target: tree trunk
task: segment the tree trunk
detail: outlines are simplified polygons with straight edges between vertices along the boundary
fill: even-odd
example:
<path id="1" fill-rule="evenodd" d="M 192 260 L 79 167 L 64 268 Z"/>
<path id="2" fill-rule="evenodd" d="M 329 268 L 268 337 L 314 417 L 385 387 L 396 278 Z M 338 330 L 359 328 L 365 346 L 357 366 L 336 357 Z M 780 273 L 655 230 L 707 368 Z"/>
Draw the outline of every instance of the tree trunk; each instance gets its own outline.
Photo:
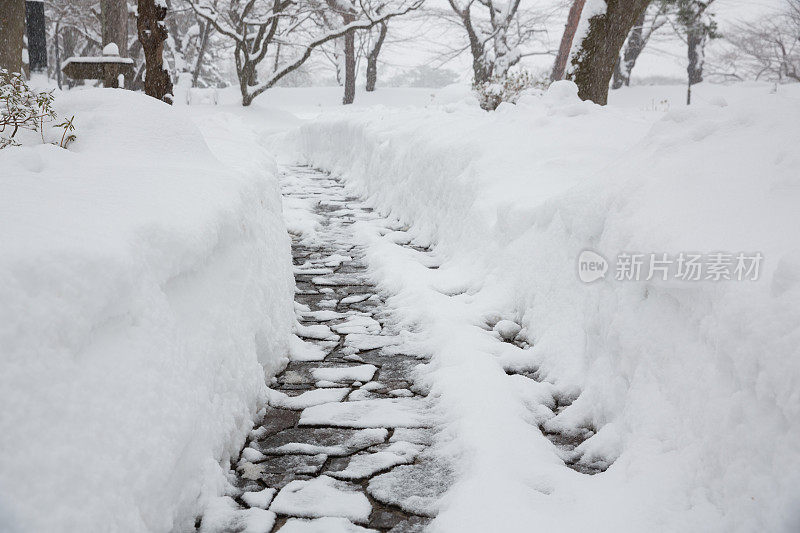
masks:
<path id="1" fill-rule="evenodd" d="M 644 38 L 645 9 L 641 14 L 635 23 L 628 37 L 623 54 L 618 61 L 614 71 L 611 89 L 618 89 L 623 86 L 629 86 L 631 73 L 636 61 L 646 45 L 646 41 Z"/>
<path id="2" fill-rule="evenodd" d="M 275 56 L 273 66 L 273 72 L 277 72 L 279 68 L 280 64 L 280 57 L 281 43 L 277 43 L 275 49 Z"/>
<path id="3" fill-rule="evenodd" d="M 356 65 L 355 42 L 355 31 L 348 31 L 344 36 L 345 73 L 343 105 L 354 103 L 356 83 Z M 347 14 L 343 16 L 345 25 L 352 23 L 354 19 L 353 15 Z"/>
<path id="4" fill-rule="evenodd" d="M 473 59 L 472 63 L 473 69 L 473 80 L 476 87 L 490 80 L 492 74 L 491 69 L 486 62 L 486 56 L 485 45 L 477 33 L 472 25 L 469 8 L 468 6 L 464 12 L 462 20 L 468 34 L 471 54 Z"/>
<path id="5" fill-rule="evenodd" d="M 687 43 L 688 61 L 687 71 L 688 75 L 687 94 L 687 105 L 691 104 L 691 86 L 703 81 L 704 52 L 704 48 L 707 37 L 707 32 L 703 26 L 696 28 L 690 28 L 687 32 Z"/>
<path id="6" fill-rule="evenodd" d="M 25 28 L 25 0 L 2 0 L 0 7 L 0 67 L 12 72 L 22 72 L 22 57 Z"/>
<path id="7" fill-rule="evenodd" d="M 46 73 L 47 69 L 47 45 L 46 41 L 47 27 L 43 2 L 26 1 L 26 17 L 27 39 L 29 67 L 32 72 Z"/>
<path id="8" fill-rule="evenodd" d="M 120 57 L 128 57 L 128 21 L 127 4 L 126 0 L 101 0 L 101 10 L 102 44 L 103 47 L 111 43 L 115 43 L 119 50 Z"/>
<path id="9" fill-rule="evenodd" d="M 55 72 L 58 89 L 62 89 L 62 74 L 61 70 L 60 33 L 60 22 L 56 22 L 54 34 L 54 43 L 55 61 L 56 63 L 55 68 Z"/>
<path id="10" fill-rule="evenodd" d="M 574 0 L 569 12 L 567 21 L 560 45 L 551 75 L 551 81 L 563 80 L 571 48 L 585 2 L 585 0 Z"/>
<path id="11" fill-rule="evenodd" d="M 380 31 L 379 36 L 374 46 L 367 57 L 366 78 L 366 92 L 374 92 L 377 80 L 377 60 L 388 30 L 388 26 L 383 22 L 380 26 Z"/>
<path id="12" fill-rule="evenodd" d="M 110 44 L 115 44 L 118 49 L 119 57 L 128 57 L 127 4 L 125 0 L 101 0 L 100 4 L 101 8 L 101 43 L 103 48 Z M 118 77 L 112 74 L 109 68 L 109 74 L 104 78 L 103 83 L 104 87 L 118 88 L 119 84 Z"/>
<path id="13" fill-rule="evenodd" d="M 211 29 L 211 25 L 207 22 L 204 23 L 199 21 L 203 26 L 202 34 L 198 54 L 193 71 L 192 80 L 192 87 L 197 87 L 198 80 L 207 46 Z"/>
<path id="14" fill-rule="evenodd" d="M 634 23 L 646 8 L 650 0 L 606 0 L 606 12 L 590 17 L 588 31 L 572 60 L 572 68 L 567 77 L 576 83 L 579 89 L 578 96 L 584 100 L 589 100 L 604 106 L 607 102 L 609 84 L 623 44 Z"/>
<path id="15" fill-rule="evenodd" d="M 146 68 L 144 86 L 146 94 L 153 97 L 171 104 L 173 87 L 169 74 L 163 67 L 163 44 L 167 37 L 167 32 L 163 21 L 166 15 L 167 8 L 156 4 L 156 0 L 138 0 L 138 12 L 137 23 L 138 37 L 144 52 Z"/>

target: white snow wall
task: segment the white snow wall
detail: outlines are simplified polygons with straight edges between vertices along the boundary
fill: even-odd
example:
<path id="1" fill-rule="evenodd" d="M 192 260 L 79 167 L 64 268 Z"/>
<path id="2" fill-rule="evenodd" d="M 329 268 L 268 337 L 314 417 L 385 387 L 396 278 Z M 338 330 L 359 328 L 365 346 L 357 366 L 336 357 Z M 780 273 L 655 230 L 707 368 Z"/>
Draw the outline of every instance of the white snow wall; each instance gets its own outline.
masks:
<path id="1" fill-rule="evenodd" d="M 185 112 L 130 91 L 102 89 L 56 95 L 61 116 L 75 115 L 78 139 L 68 151 L 47 144 L 0 150 L 0 451 L 0 531 L 157 532 L 191 529 L 206 500 L 224 488 L 223 464 L 240 448 L 265 397 L 265 376 L 273 373 L 286 355 L 293 316 L 290 244 L 283 222 L 274 163 L 234 116 L 201 121 L 214 154 Z"/>
<path id="2" fill-rule="evenodd" d="M 581 398 L 549 423 L 571 427 L 587 424 L 601 429 L 583 448 L 586 454 L 617 460 L 605 474 L 568 481 L 538 480 L 536 471 L 519 475 L 549 489 L 549 504 L 533 503 L 535 523 L 565 530 L 619 530 L 792 531 L 800 525 L 800 283 L 800 238 L 798 234 L 800 111 L 794 100 L 768 95 L 725 108 L 725 103 L 662 114 L 643 110 L 616 110 L 578 101 L 568 82 L 557 84 L 542 98 L 530 96 L 488 115 L 467 104 L 394 111 L 381 108 L 323 116 L 285 138 L 301 160 L 338 173 L 383 211 L 399 217 L 436 245 L 436 252 L 471 273 L 480 293 L 504 294 L 506 307 L 519 317 L 533 342 L 529 362 L 561 390 Z M 695 284 L 605 281 L 586 286 L 577 280 L 576 259 L 583 248 L 592 248 L 612 258 L 621 252 L 760 251 L 766 257 L 759 282 L 700 282 Z M 465 532 L 483 510 L 478 499 L 447 523 L 462 523 Z M 520 509 L 488 510 L 496 515 Z"/>

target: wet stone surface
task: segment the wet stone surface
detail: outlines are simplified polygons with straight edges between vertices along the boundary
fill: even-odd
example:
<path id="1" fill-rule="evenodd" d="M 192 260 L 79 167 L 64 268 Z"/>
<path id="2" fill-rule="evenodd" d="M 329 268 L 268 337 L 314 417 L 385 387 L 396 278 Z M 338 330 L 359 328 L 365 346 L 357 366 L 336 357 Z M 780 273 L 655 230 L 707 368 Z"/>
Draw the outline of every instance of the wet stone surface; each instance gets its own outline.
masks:
<path id="1" fill-rule="evenodd" d="M 263 532 L 278 532 L 289 522 L 293 527 L 321 517 L 331 533 L 353 530 L 351 524 L 379 532 L 408 533 L 423 531 L 436 513 L 436 500 L 450 483 L 450 472 L 429 454 L 435 425 L 429 402 L 414 385 L 414 368 L 425 361 L 402 353 L 402 338 L 386 324 L 391 311 L 368 280 L 363 252 L 354 242 L 352 222 L 379 218 L 370 208 L 363 207 L 358 199 L 348 196 L 341 182 L 308 167 L 290 167 L 284 170 L 283 195 L 306 203 L 319 222 L 315 237 L 292 236 L 300 338 L 322 352 L 321 360 L 294 360 L 271 382 L 271 403 L 260 425 L 253 430 L 237 463 L 231 472 L 232 484 L 242 492 L 232 496 L 243 512 L 249 512 L 244 491 L 278 490 L 268 510 L 275 513 L 273 522 L 264 521 Z M 315 398 L 328 398 L 327 393 L 313 392 L 330 388 L 348 389 L 341 402 L 314 402 Z M 213 531 L 245 531 L 238 527 Z M 246 531 L 261 531 L 256 525 Z"/>

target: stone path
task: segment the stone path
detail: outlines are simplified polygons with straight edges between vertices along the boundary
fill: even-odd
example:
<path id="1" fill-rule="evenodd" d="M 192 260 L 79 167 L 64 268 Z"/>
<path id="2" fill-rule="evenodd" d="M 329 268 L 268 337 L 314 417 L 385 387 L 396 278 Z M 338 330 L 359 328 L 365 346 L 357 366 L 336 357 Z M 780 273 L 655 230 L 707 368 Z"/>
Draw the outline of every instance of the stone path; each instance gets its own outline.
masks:
<path id="1" fill-rule="evenodd" d="M 253 431 L 235 468 L 236 502 L 241 510 L 240 518 L 216 523 L 204 516 L 200 531 L 280 531 L 284 533 L 315 531 L 326 533 L 376 531 L 397 533 L 422 531 L 436 513 L 438 499 L 451 481 L 446 463 L 429 454 L 436 420 L 424 392 L 414 385 L 413 370 L 422 360 L 402 353 L 403 338 L 387 322 L 391 312 L 366 277 L 362 250 L 354 244 L 351 225 L 357 220 L 378 218 L 355 198 L 348 197 L 340 182 L 305 166 L 286 168 L 282 191 L 290 200 L 311 206 L 321 226 L 314 240 L 293 236 L 293 253 L 297 291 L 296 305 L 300 327 L 297 333 L 305 341 L 293 349 L 293 360 L 271 383 L 270 404 L 260 426 Z"/>

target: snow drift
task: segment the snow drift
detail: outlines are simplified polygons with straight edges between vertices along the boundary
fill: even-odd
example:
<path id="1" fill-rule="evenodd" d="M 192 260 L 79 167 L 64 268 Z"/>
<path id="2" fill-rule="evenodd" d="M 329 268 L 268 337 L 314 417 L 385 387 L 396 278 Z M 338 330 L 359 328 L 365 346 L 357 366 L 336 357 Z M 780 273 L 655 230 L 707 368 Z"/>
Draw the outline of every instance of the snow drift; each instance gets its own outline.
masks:
<path id="1" fill-rule="evenodd" d="M 288 238 L 281 219 L 274 164 L 232 117 L 204 121 L 215 158 L 197 127 L 181 112 L 145 96 L 118 90 L 86 90 L 57 96 L 60 115 L 75 115 L 78 139 L 67 152 L 50 144 L 0 150 L 0 355 L 2 367 L 0 374 L 0 528 L 4 531 L 166 531 L 191 527 L 208 496 L 216 496 L 225 482 L 219 463 L 238 451 L 265 396 L 265 374 L 275 371 L 288 349 L 293 291 Z M 238 134 L 239 150 L 249 157 L 239 161 L 231 137 Z"/>
<path id="2" fill-rule="evenodd" d="M 653 110 L 603 108 L 577 99 L 574 84 L 560 81 L 542 96 L 525 96 L 517 106 L 503 105 L 494 113 L 485 113 L 469 102 L 402 110 L 380 109 L 323 115 L 283 139 L 305 161 L 341 174 L 380 209 L 411 225 L 419 243 L 431 242 L 444 264 L 437 270 L 425 269 L 374 238 L 370 258 L 383 288 L 395 294 L 392 305 L 410 312 L 408 323 L 425 329 L 435 356 L 428 377 L 449 416 L 450 449 L 460 460 L 459 477 L 433 527 L 437 531 L 623 530 L 794 531 L 800 526 L 800 239 L 796 216 L 800 198 L 800 107 L 796 98 L 764 94 L 729 105 L 706 90 L 706 104 L 664 113 Z M 612 270 L 603 280 L 584 285 L 577 277 L 577 257 L 586 248 L 612 259 L 621 253 L 760 252 L 765 256 L 758 281 L 617 281 Z M 566 469 L 538 428 L 538 423 L 565 433 L 591 427 L 598 432 L 581 446 L 582 460 L 613 462 L 606 472 L 591 477 Z M 530 350 L 494 340 L 480 327 L 500 317 L 521 323 Z M 541 395 L 545 384 L 561 398 L 576 399 L 569 408 L 530 423 L 530 395 Z M 546 383 L 526 385 L 503 371 L 534 370 Z M 516 389 L 537 385 L 525 395 Z"/>

